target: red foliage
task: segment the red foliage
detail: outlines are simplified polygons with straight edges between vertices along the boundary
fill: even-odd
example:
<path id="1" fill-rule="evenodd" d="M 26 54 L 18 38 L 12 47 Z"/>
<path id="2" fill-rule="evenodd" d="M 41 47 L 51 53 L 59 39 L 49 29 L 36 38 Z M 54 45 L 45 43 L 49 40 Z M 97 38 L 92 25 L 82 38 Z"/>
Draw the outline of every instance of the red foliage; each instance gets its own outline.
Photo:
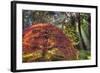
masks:
<path id="1" fill-rule="evenodd" d="M 25 29 L 25 31 L 23 33 L 23 52 L 28 53 L 33 51 L 37 49 L 42 49 L 40 50 L 46 51 L 51 48 L 57 48 L 61 51 L 62 51 L 65 56 L 65 59 L 69 60 L 74 59 L 78 58 L 77 57 L 77 54 L 78 52 L 74 47 L 72 43 L 68 37 L 64 34 L 62 30 L 55 26 L 51 24 L 38 23 L 40 24 L 36 24 L 29 27 Z"/>

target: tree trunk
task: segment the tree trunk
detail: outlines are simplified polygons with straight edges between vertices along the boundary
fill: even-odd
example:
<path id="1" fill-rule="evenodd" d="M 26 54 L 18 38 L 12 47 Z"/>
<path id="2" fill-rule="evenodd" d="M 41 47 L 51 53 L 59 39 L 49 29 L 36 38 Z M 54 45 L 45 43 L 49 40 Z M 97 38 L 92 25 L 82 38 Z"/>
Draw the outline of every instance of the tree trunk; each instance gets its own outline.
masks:
<path id="1" fill-rule="evenodd" d="M 79 44 L 80 48 L 86 50 L 86 48 L 83 37 L 82 38 L 81 28 L 80 17 L 80 13 L 77 13 L 76 16 L 77 17 L 76 20 L 76 31 L 77 31 L 79 36 L 80 42 Z"/>

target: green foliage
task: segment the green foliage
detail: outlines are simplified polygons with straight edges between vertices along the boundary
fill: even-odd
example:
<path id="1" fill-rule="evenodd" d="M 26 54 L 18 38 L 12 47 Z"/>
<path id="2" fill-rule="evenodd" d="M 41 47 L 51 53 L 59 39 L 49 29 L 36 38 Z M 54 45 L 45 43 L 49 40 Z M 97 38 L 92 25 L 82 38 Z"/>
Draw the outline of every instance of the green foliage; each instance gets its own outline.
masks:
<path id="1" fill-rule="evenodd" d="M 65 29 L 64 27 L 64 32 L 72 41 L 74 45 L 77 45 L 79 42 L 79 38 L 75 30 L 76 30 L 74 26 L 66 24 Z"/>
<path id="2" fill-rule="evenodd" d="M 90 51 L 82 50 L 80 50 L 79 56 L 79 60 L 91 59 L 91 55 Z"/>

